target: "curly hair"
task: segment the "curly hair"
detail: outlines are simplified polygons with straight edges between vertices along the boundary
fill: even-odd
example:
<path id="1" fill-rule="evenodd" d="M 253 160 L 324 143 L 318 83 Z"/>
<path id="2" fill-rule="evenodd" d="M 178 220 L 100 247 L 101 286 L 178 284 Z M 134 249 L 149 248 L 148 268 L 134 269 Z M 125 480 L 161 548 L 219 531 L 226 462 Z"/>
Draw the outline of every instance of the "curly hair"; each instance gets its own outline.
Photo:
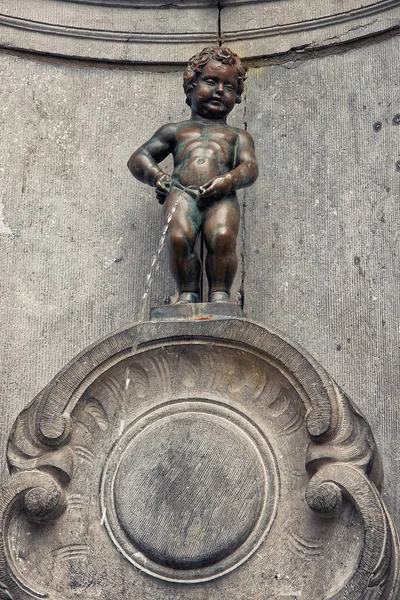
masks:
<path id="1" fill-rule="evenodd" d="M 235 66 L 238 74 L 238 102 L 240 102 L 240 97 L 244 90 L 244 83 L 247 77 L 246 70 L 237 54 L 226 47 L 211 47 L 205 48 L 197 54 L 191 57 L 185 70 L 183 77 L 183 86 L 187 98 L 186 102 L 190 105 L 190 94 L 194 88 L 196 79 L 202 71 L 206 64 L 211 61 L 217 61 L 230 66 Z"/>

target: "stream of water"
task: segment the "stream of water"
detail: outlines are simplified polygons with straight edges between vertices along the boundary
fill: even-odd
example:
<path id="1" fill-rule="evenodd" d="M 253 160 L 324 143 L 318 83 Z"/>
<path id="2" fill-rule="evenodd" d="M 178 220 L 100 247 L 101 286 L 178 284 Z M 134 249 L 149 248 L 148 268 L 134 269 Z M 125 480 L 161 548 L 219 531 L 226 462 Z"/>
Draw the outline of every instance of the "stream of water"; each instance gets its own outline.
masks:
<path id="1" fill-rule="evenodd" d="M 186 189 L 185 187 L 177 197 L 173 204 L 170 211 L 167 216 L 162 232 L 158 246 L 157 252 L 153 255 L 149 271 L 146 277 L 146 290 L 143 296 L 142 303 L 142 312 L 141 319 L 142 321 L 147 320 L 150 308 L 149 303 L 149 296 L 152 283 L 154 279 L 154 274 L 159 268 L 160 257 L 164 247 L 166 238 L 171 221 L 177 207 L 179 200 Z"/>

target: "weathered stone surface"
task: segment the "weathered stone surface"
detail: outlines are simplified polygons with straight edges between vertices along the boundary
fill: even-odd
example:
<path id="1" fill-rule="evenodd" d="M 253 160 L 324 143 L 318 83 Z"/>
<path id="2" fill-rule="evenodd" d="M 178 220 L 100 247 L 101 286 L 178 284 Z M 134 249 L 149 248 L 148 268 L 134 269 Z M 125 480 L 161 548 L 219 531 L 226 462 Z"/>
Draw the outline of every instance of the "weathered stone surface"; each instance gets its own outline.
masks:
<path id="1" fill-rule="evenodd" d="M 121 62 L 184 63 L 188 57 L 207 45 L 215 44 L 221 39 L 245 58 L 257 57 L 286 52 L 294 48 L 301 50 L 335 45 L 369 35 L 387 31 L 400 25 L 400 10 L 397 0 L 386 0 L 364 3 L 359 0 L 336 1 L 266 0 L 155 0 L 33 0 L 17 3 L 12 0 L 3 0 L 0 18 L 0 46 L 71 57 Z"/>
<path id="2" fill-rule="evenodd" d="M 31 0 L 26 3 L 16 3 L 12 0 L 6 0 L 2 5 L 0 17 L 0 46 L 4 48 L 21 49 L 64 56 L 111 61 L 149 63 L 182 62 L 205 46 L 217 44 L 218 35 L 218 9 L 214 6 L 196 3 L 195 5 L 174 6 L 170 3 L 160 7 L 144 3 L 140 6 L 127 2 L 121 4 L 109 2 L 102 3 L 68 2 L 57 0 Z"/>
<path id="3" fill-rule="evenodd" d="M 308 0 L 307 2 L 299 0 L 264 0 L 245 2 L 228 1 L 221 4 L 221 36 L 223 41 L 242 56 L 251 57 L 263 56 L 287 52 L 292 49 L 309 50 L 318 47 L 332 46 L 376 33 L 389 30 L 400 25 L 400 9 L 396 0 L 387 0 L 364 3 L 359 0 L 347 0 L 341 3 L 334 0 Z"/>
<path id="4" fill-rule="evenodd" d="M 172 304 L 160 306 L 156 306 L 151 308 L 150 316 L 151 320 L 184 319 L 189 319 L 206 320 L 224 317 L 239 317 L 243 316 L 242 310 L 237 304 L 229 302 L 214 303 L 207 302 L 203 303 L 183 304 Z"/>
<path id="5" fill-rule="evenodd" d="M 176 291 L 168 269 L 165 249 L 159 256 L 159 270 L 153 269 L 149 300 L 143 300 L 153 255 L 157 254 L 162 227 L 162 212 L 152 189 L 143 186 L 134 180 L 126 166 L 130 154 L 151 132 L 170 120 L 180 120 L 190 113 L 184 102 L 181 72 L 165 74 L 137 73 L 50 65 L 1 55 L 1 108 L 2 134 L 0 143 L 1 217 L 0 234 L 2 273 L 0 280 L 2 302 L 0 380 L 2 408 L 2 432 L 9 431 L 16 415 L 31 398 L 76 352 L 122 324 L 148 317 L 150 304 L 165 304 Z M 5 438 L 0 443 L 2 458 L 1 478 L 5 475 Z"/>
<path id="6" fill-rule="evenodd" d="M 313 600 L 396 600 L 399 587 L 399 549 L 395 532 L 379 493 L 382 476 L 380 459 L 368 423 L 313 358 L 274 332 L 241 318 L 219 320 L 144 322 L 112 334 L 87 349 L 60 372 L 17 419 L 8 443 L 8 459 L 14 473 L 0 494 L 0 582 L 13 600 L 30 600 L 41 596 L 54 600 L 122 596 L 128 600 L 154 600 L 161 597 L 227 599 L 286 597 Z"/>
<path id="7" fill-rule="evenodd" d="M 397 56 L 400 44 L 398 36 L 391 41 L 342 55 L 250 71 L 247 101 L 249 130 L 254 134 L 262 176 L 246 196 L 246 237 L 245 312 L 252 319 L 273 324 L 299 342 L 311 352 L 366 414 L 379 442 L 385 466 L 388 503 L 399 520 L 400 490 L 397 474 L 399 460 L 398 439 L 400 420 L 397 399 L 399 383 L 399 289 L 400 285 L 398 232 L 400 227 L 398 204 L 399 182 L 399 135 L 398 116 L 400 112 Z"/>

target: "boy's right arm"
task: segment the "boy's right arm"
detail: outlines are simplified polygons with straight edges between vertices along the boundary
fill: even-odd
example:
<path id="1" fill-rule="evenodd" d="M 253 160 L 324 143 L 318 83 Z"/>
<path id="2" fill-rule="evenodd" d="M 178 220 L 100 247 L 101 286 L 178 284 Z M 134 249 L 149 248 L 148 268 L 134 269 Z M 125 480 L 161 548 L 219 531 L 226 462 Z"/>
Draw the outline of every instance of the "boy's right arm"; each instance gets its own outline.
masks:
<path id="1" fill-rule="evenodd" d="M 157 188 L 157 197 L 160 201 L 165 198 L 169 190 L 170 184 L 170 176 L 163 171 L 157 164 L 162 161 L 174 150 L 175 142 L 175 128 L 174 124 L 168 124 L 163 126 L 145 143 L 137 150 L 133 153 L 128 162 L 128 167 L 133 176 L 142 182 Z"/>

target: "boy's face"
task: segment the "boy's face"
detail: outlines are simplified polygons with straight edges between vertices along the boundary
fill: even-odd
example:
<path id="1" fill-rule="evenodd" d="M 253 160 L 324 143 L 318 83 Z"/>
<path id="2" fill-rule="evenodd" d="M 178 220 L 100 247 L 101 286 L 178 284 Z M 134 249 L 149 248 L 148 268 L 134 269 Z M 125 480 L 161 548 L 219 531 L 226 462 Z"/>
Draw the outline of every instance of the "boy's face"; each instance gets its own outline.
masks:
<path id="1" fill-rule="evenodd" d="M 225 119 L 227 115 L 231 112 L 238 98 L 238 74 L 235 66 L 226 65 L 218 61 L 211 61 L 206 64 L 196 80 L 195 85 L 191 93 L 191 104 L 192 112 L 207 119 L 216 120 Z"/>

